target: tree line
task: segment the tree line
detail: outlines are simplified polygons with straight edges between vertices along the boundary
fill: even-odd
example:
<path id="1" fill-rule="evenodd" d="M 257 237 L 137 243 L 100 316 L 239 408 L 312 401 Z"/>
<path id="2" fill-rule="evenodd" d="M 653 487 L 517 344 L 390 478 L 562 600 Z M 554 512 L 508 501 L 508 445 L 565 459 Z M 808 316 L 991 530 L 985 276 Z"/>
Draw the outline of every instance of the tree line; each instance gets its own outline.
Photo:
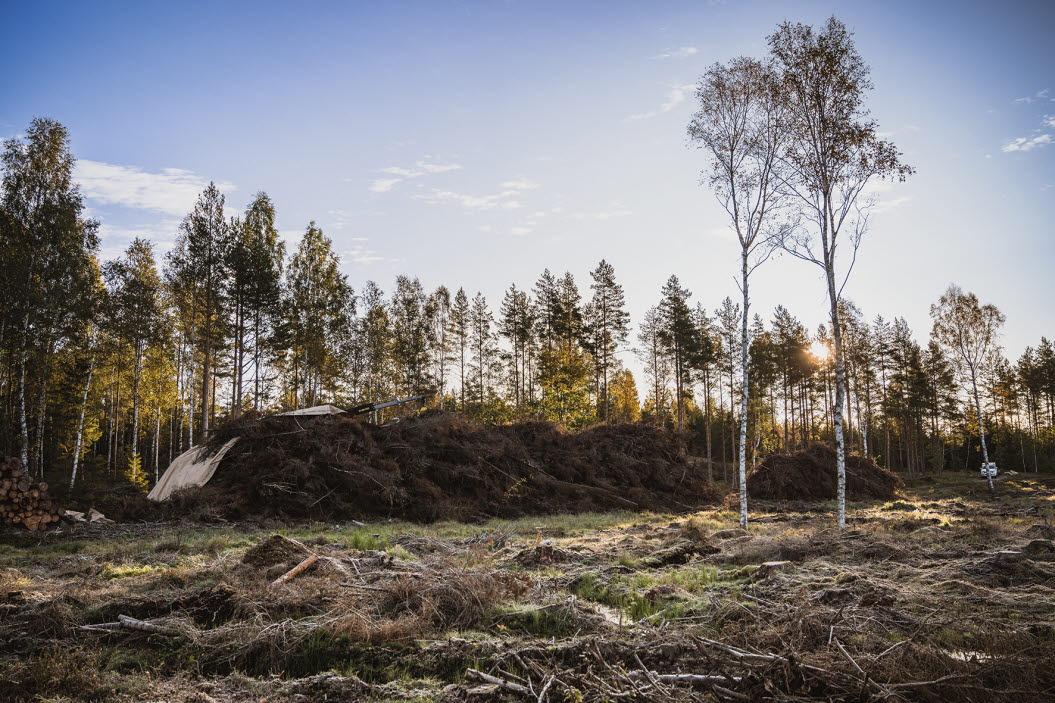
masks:
<path id="1" fill-rule="evenodd" d="M 786 23 L 770 38 L 771 56 L 716 65 L 701 80 L 690 136 L 710 158 L 706 176 L 740 241 L 740 297 L 709 307 L 672 275 L 634 331 L 614 268 L 602 259 L 581 284 L 572 274 L 544 271 L 529 289 L 511 285 L 497 301 L 463 287 L 426 289 L 417 278 L 398 276 L 388 292 L 371 280 L 352 286 L 329 237 L 312 221 L 291 253 L 277 233 L 275 205 L 263 191 L 253 197 L 243 213 L 231 216 L 221 191 L 210 183 L 179 225 L 175 246 L 161 258 L 147 239 L 135 239 L 116 260 L 99 262 L 99 223 L 86 217 L 65 127 L 48 119 L 34 119 L 23 137 L 4 143 L 0 233 L 0 453 L 19 456 L 35 475 L 61 476 L 67 485 L 122 480 L 147 488 L 173 457 L 206 438 L 215 424 L 248 412 L 273 412 L 327 403 L 343 406 L 424 393 L 429 405 L 460 412 L 481 421 L 549 420 L 574 429 L 601 423 L 648 421 L 675 429 L 685 450 L 706 458 L 712 477 L 742 485 L 745 469 L 771 451 L 792 451 L 818 439 L 869 455 L 890 468 L 911 473 L 976 467 L 985 460 L 1020 470 L 1055 470 L 1055 349 L 1046 337 L 1015 361 L 1005 358 L 998 344 L 1003 314 L 953 285 L 932 308 L 933 328 L 921 344 L 902 318 L 867 317 L 841 291 L 849 270 L 837 271 L 835 248 L 854 251 L 867 228 L 868 201 L 859 197 L 872 177 L 904 178 L 912 172 L 862 115 L 868 73 L 843 25 L 833 18 L 822 31 Z M 750 310 L 749 277 L 779 248 L 821 267 L 831 308 L 828 323 L 812 331 L 779 305 L 767 320 Z M 628 354 L 636 355 L 644 372 L 636 379 L 627 367 Z M 822 108 L 828 116 L 816 125 L 811 121 Z"/>

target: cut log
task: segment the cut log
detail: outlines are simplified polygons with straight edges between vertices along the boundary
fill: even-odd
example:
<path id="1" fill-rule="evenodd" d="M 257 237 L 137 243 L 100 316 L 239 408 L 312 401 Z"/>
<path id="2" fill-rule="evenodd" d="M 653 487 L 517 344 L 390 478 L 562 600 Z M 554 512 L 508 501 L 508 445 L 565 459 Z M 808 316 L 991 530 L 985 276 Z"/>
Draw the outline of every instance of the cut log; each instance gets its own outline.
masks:
<path id="1" fill-rule="evenodd" d="M 273 587 L 291 580 L 299 575 L 316 563 L 319 560 L 317 555 L 312 554 L 291 569 L 274 580 L 269 586 Z"/>

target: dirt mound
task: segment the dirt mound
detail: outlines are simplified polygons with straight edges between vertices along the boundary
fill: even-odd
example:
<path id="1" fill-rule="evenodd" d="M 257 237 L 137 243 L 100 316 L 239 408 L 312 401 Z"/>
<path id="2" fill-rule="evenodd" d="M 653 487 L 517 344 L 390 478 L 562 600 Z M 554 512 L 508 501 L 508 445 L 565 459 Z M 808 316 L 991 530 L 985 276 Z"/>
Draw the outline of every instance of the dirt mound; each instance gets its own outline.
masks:
<path id="1" fill-rule="evenodd" d="M 243 438 L 225 456 L 212 480 L 203 489 L 177 496 L 173 502 L 183 510 L 214 513 L 226 519 L 270 517 L 296 519 L 396 518 L 426 521 L 626 509 L 660 511 L 684 510 L 715 502 L 719 495 L 704 473 L 677 453 L 675 437 L 662 429 L 640 424 L 600 426 L 576 433 L 565 431 L 551 423 L 529 422 L 501 425 L 477 425 L 457 414 L 435 411 L 381 427 L 343 415 L 312 418 L 248 417 L 220 428 L 210 440 L 215 447 L 236 436 Z"/>
<path id="2" fill-rule="evenodd" d="M 805 500 L 812 501 L 833 499 L 837 497 L 836 450 L 824 443 L 813 443 L 805 449 L 789 454 L 770 454 L 747 476 L 748 495 L 757 498 L 783 500 Z M 846 458 L 847 481 L 847 497 L 852 500 L 871 499 L 893 499 L 902 482 L 895 474 L 879 466 L 872 460 L 858 454 L 849 454 Z"/>
<path id="3" fill-rule="evenodd" d="M 243 563 L 258 567 L 269 567 L 278 564 L 296 563 L 308 557 L 312 552 L 300 542 L 276 534 L 260 542 L 246 552 L 242 559 Z"/>

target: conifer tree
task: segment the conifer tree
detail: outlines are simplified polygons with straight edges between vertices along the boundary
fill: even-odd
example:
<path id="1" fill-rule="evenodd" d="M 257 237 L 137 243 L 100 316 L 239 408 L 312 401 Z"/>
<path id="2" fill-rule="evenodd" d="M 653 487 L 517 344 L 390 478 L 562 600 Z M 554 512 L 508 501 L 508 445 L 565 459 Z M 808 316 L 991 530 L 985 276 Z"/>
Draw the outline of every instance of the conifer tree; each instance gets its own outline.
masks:
<path id="1" fill-rule="evenodd" d="M 475 393 L 478 413 L 484 413 L 491 388 L 491 378 L 497 351 L 492 327 L 494 320 L 484 296 L 478 292 L 474 298 L 469 316 L 469 325 L 471 352 L 471 367 L 473 375 L 473 389 Z"/>
<path id="2" fill-rule="evenodd" d="M 661 302 L 659 306 L 659 340 L 670 360 L 675 388 L 676 426 L 679 432 L 685 430 L 685 401 L 691 397 L 692 371 L 699 366 L 698 360 L 702 352 L 699 333 L 694 314 L 688 303 L 691 293 L 681 285 L 677 276 L 672 275 L 664 285 Z"/>
<path id="3" fill-rule="evenodd" d="M 228 295 L 229 283 L 229 250 L 231 246 L 230 224 L 224 218 L 224 196 L 212 182 L 200 195 L 193 210 L 181 222 L 175 247 L 169 252 L 165 276 L 167 285 L 175 301 L 189 346 L 200 360 L 200 439 L 205 442 L 210 425 L 214 399 L 214 381 L 217 355 L 226 347 L 230 333 Z"/>
<path id="4" fill-rule="evenodd" d="M 588 310 L 586 325 L 589 339 L 588 347 L 600 380 L 599 401 L 603 422 L 610 421 L 609 375 L 620 366 L 616 355 L 621 344 L 625 342 L 629 332 L 629 314 L 625 309 L 624 289 L 616 282 L 614 268 L 603 259 L 591 273 L 593 294 Z"/>
<path id="5" fill-rule="evenodd" d="M 324 394 L 332 399 L 337 389 L 336 384 L 341 372 L 337 365 L 339 345 L 337 341 L 345 332 L 351 322 L 349 316 L 350 300 L 353 294 L 345 275 L 339 271 L 339 259 L 332 247 L 332 241 L 311 221 L 290 263 L 288 281 L 288 298 L 285 323 L 289 348 L 289 361 L 294 371 L 292 400 L 306 406 L 317 405 Z"/>
<path id="6" fill-rule="evenodd" d="M 429 317 L 429 303 L 423 287 L 417 278 L 411 279 L 405 276 L 397 276 L 396 287 L 391 300 L 392 345 L 393 363 L 403 374 L 403 391 L 408 395 L 431 393 L 434 384 L 429 370 L 430 350 L 433 343 L 433 331 Z"/>
<path id="7" fill-rule="evenodd" d="M 527 293 L 511 285 L 504 296 L 500 311 L 501 316 L 497 330 L 510 343 L 509 365 L 509 385 L 515 409 L 519 412 L 527 399 L 527 383 L 530 351 L 534 333 L 535 320 L 533 307 Z"/>
<path id="8" fill-rule="evenodd" d="M 139 448 L 140 410 L 140 389 L 144 358 L 149 350 L 163 345 L 165 334 L 162 300 L 162 283 L 156 268 L 152 244 L 141 238 L 136 238 L 127 249 L 123 259 L 110 262 L 105 266 L 105 275 L 111 287 L 111 328 L 116 334 L 132 351 L 132 403 L 133 411 L 130 462 L 141 459 Z"/>
<path id="9" fill-rule="evenodd" d="M 639 346 L 636 351 L 644 366 L 649 379 L 649 393 L 644 404 L 643 411 L 660 422 L 665 422 L 669 416 L 668 399 L 671 370 L 668 356 L 662 341 L 662 316 L 659 307 L 652 307 L 647 311 L 639 328 L 638 337 Z"/>
<path id="10" fill-rule="evenodd" d="M 246 391 L 246 370 L 251 370 L 252 409 L 260 410 L 264 367 L 273 348 L 273 332 L 281 313 L 282 290 L 281 286 L 285 249 L 274 224 L 275 214 L 274 207 L 267 193 L 259 192 L 254 197 L 245 212 L 239 227 L 234 231 L 228 266 L 231 272 L 231 303 L 234 321 L 233 396 L 232 403 L 235 414 L 241 412 L 244 404 L 243 398 Z"/>
<path id="11" fill-rule="evenodd" d="M 441 409 L 445 407 L 445 397 L 447 392 L 448 376 L 448 365 L 452 348 L 452 340 L 450 332 L 451 311 L 452 303 L 450 292 L 446 287 L 441 285 L 430 295 L 428 306 L 431 312 L 430 319 L 432 345 L 431 349 L 433 372 L 437 387 L 438 403 Z"/>
<path id="12" fill-rule="evenodd" d="M 463 413 L 466 409 L 467 374 L 469 367 L 471 339 L 471 309 L 469 300 L 463 288 L 459 288 L 451 308 L 451 315 L 450 330 L 452 338 L 453 362 L 457 365 L 459 376 L 459 408 Z"/>
<path id="13" fill-rule="evenodd" d="M 365 370 L 365 402 L 376 402 L 391 391 L 389 370 L 390 366 L 392 339 L 391 326 L 383 292 L 374 281 L 367 281 L 359 298 L 363 312 L 358 327 L 358 344 L 362 345 Z"/>

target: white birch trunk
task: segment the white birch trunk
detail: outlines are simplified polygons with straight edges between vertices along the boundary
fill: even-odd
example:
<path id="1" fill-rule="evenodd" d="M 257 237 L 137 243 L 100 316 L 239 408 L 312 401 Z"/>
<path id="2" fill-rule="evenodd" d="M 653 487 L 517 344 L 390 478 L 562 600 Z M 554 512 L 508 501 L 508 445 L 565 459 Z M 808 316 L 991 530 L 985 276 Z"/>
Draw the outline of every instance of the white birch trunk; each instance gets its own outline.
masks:
<path id="1" fill-rule="evenodd" d="M 971 369 L 972 385 L 979 427 L 984 466 L 988 469 L 988 455 L 983 418 L 982 413 L 975 369 L 972 364 Z M 995 492 L 994 482 L 992 477 L 987 470 L 986 475 L 989 489 L 991 493 Z"/>
<path id="2" fill-rule="evenodd" d="M 93 353 L 90 362 L 89 371 L 82 398 L 82 404 L 79 417 L 73 461 L 71 475 L 69 485 L 72 490 L 76 480 L 83 437 L 83 431 L 87 399 L 93 375 L 95 363 L 95 354 Z"/>
<path id="3" fill-rule="evenodd" d="M 134 356 L 133 383 L 133 415 L 132 438 L 132 460 L 139 456 L 138 447 L 139 415 L 139 388 L 142 365 L 142 350 L 137 346 Z"/>
<path id="4" fill-rule="evenodd" d="M 748 529 L 748 517 L 746 471 L 747 432 L 748 428 L 749 372 L 749 349 L 748 328 L 749 312 L 748 269 L 748 251 L 745 247 L 742 256 L 742 281 L 743 303 L 741 333 L 741 376 L 742 380 L 740 434 L 739 479 L 740 523 L 741 528 Z"/>
<path id="5" fill-rule="evenodd" d="M 20 351 L 18 392 L 19 396 L 19 409 L 21 441 L 21 453 L 20 457 L 24 468 L 28 471 L 29 467 L 28 459 L 29 437 L 25 393 L 26 359 L 27 355 L 26 348 L 26 342 L 23 336 L 22 346 Z"/>
<path id="6" fill-rule="evenodd" d="M 840 530 L 846 528 L 846 483 L 845 440 L 843 430 L 843 415 L 846 381 L 841 329 L 838 317 L 838 299 L 835 286 L 834 269 L 831 257 L 826 253 L 828 264 L 825 268 L 831 304 L 831 318 L 836 357 L 836 386 L 834 416 L 837 462 L 837 484 L 838 526 Z"/>

